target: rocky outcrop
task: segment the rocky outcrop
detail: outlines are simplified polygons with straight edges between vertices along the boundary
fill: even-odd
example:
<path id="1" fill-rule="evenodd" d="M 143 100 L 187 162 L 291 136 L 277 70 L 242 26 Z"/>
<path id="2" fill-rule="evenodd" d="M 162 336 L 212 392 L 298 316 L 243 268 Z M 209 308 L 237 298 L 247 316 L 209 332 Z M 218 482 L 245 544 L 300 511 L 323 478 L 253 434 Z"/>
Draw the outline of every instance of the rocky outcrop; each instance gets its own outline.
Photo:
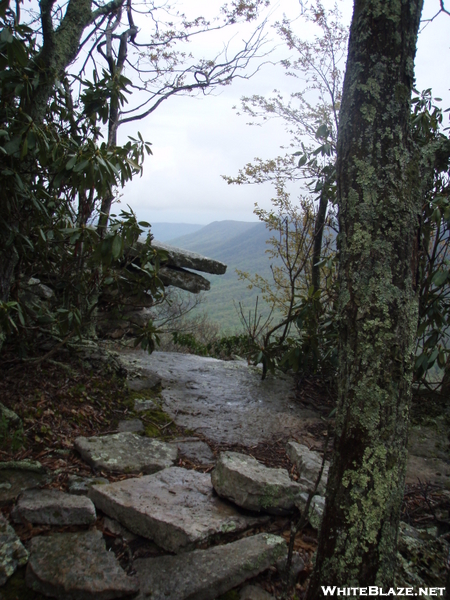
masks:
<path id="1" fill-rule="evenodd" d="M 104 600 L 131 597 L 135 596 L 139 589 L 139 583 L 136 577 L 128 577 L 118 563 L 113 553 L 107 552 L 101 532 L 94 529 L 86 532 L 72 533 L 52 534 L 48 536 L 39 536 L 32 539 L 29 560 L 26 573 L 26 583 L 34 590 L 48 596 L 63 600 L 93 600 L 98 597 Z"/>
<path id="2" fill-rule="evenodd" d="M 290 479 L 286 470 L 279 468 L 268 468 L 250 456 L 234 452 L 226 452 L 221 454 L 215 468 L 212 473 L 211 478 L 214 488 L 219 496 L 223 497 L 248 510 L 273 514 L 287 514 L 294 509 L 296 496 L 301 492 L 298 484 Z"/>
<path id="3" fill-rule="evenodd" d="M 186 250 L 171 246 L 155 240 L 153 240 L 151 246 L 157 250 L 161 250 L 165 252 L 167 257 L 166 261 L 163 260 L 162 263 L 169 267 L 185 268 L 216 275 L 220 275 L 226 272 L 227 266 L 222 262 L 208 258 L 196 253 Z"/>
<path id="4" fill-rule="evenodd" d="M 314 423 L 321 422 L 317 412 L 304 408 L 290 399 L 293 387 L 292 376 L 280 374 L 261 380 L 261 369 L 249 366 L 244 360 L 224 361 L 206 357 L 170 352 L 154 352 L 150 355 L 141 351 L 122 352 L 123 361 L 137 372 L 157 374 L 162 380 L 163 409 L 177 425 L 203 435 L 213 442 L 250 446 L 275 439 L 297 436 Z"/>
<path id="5" fill-rule="evenodd" d="M 286 553 L 286 543 L 282 538 L 268 534 L 260 534 L 255 536 L 245 538 L 235 542 L 206 550 L 199 550 L 180 555 L 136 560 L 134 565 L 140 581 L 141 589 L 137 600 L 143 600 L 149 597 L 153 600 L 212 600 L 248 579 L 254 577 L 274 563 L 280 556 Z"/>
<path id="6" fill-rule="evenodd" d="M 22 522 L 26 523 L 64 526 L 69 525 L 88 525 L 95 522 L 96 518 L 96 513 L 95 508 L 91 500 L 84 496 L 67 494 L 57 490 L 27 490 L 20 497 L 11 515 L 14 522 L 18 523 Z"/>
<path id="7" fill-rule="evenodd" d="M 177 467 L 172 467 L 155 474 L 91 488 L 89 495 L 98 509 L 120 522 L 132 532 L 152 540 L 161 547 L 170 552 L 180 552 L 220 534 L 242 531 L 256 524 L 262 520 L 241 514 L 232 506 L 217 498 L 213 492 L 210 475 Z"/>
<path id="8" fill-rule="evenodd" d="M 4 585 L 9 577 L 11 577 L 17 568 L 26 564 L 28 560 L 28 553 L 13 529 L 0 512 L 0 586 Z"/>
<path id="9" fill-rule="evenodd" d="M 202 291 L 208 291 L 210 288 L 210 282 L 205 278 L 199 275 L 180 268 L 173 268 L 162 266 L 159 271 L 158 275 L 165 287 L 173 286 L 186 291 L 196 294 L 200 293 Z"/>
<path id="10" fill-rule="evenodd" d="M 173 465 L 177 458 L 177 449 L 172 445 L 153 439 L 146 438 L 130 432 L 124 432 L 105 436 L 81 437 L 76 438 L 74 446 L 86 462 L 95 468 L 113 473 L 121 473 L 136 474 L 140 473 L 151 474 Z"/>

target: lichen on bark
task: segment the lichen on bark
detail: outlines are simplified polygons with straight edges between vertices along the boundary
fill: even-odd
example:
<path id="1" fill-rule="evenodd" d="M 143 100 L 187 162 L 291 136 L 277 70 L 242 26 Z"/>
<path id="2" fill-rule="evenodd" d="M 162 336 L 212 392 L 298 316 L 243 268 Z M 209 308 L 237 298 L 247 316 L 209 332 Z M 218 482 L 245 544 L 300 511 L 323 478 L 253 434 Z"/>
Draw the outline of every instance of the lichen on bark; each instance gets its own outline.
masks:
<path id="1" fill-rule="evenodd" d="M 339 278 L 340 292 L 338 304 L 339 351 L 338 400 L 334 455 L 328 481 L 326 503 L 315 567 L 308 594 L 308 600 L 322 597 L 320 585 L 359 586 L 377 585 L 389 588 L 394 582 L 397 531 L 404 484 L 408 419 L 417 318 L 416 265 L 413 259 L 421 206 L 418 158 L 410 135 L 410 100 L 413 83 L 413 66 L 422 0 L 356 0 L 350 35 L 347 66 L 340 117 L 337 162 L 339 218 Z"/>

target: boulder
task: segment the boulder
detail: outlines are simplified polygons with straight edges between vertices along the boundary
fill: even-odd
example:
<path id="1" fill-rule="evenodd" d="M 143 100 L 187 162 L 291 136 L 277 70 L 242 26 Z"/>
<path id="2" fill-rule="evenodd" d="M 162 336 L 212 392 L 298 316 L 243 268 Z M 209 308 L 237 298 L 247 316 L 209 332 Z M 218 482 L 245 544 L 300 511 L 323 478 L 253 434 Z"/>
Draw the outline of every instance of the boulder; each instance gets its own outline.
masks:
<path id="1" fill-rule="evenodd" d="M 322 457 L 318 452 L 312 451 L 305 445 L 290 441 L 287 445 L 287 454 L 292 463 L 296 465 L 299 476 L 298 482 L 304 492 L 308 492 L 314 488 L 319 473 L 322 465 Z M 328 477 L 329 467 L 329 461 L 325 461 L 324 469 L 322 475 L 317 491 L 321 495 L 325 494 L 326 485 Z"/>
<path id="2" fill-rule="evenodd" d="M 142 473 L 151 474 L 174 464 L 177 458 L 177 449 L 172 445 L 153 439 L 146 438 L 130 432 L 124 432 L 105 436 L 81 437 L 76 438 L 74 445 L 84 460 L 94 468 L 113 473 L 126 473 L 135 474 Z"/>
<path id="3" fill-rule="evenodd" d="M 290 568 L 290 571 L 288 575 L 288 581 L 290 586 L 294 586 L 296 584 L 299 573 L 303 571 L 305 567 L 304 561 L 298 552 L 293 552 Z M 278 560 L 275 566 L 276 566 L 282 580 L 286 580 L 286 571 L 287 555 Z"/>
<path id="4" fill-rule="evenodd" d="M 282 538 L 268 534 L 261 534 L 205 550 L 197 550 L 177 556 L 166 556 L 136 560 L 133 565 L 139 577 L 141 588 L 138 599 L 143 600 L 150 597 L 154 600 L 213 600 L 234 587 L 264 571 L 286 552 L 286 543 Z"/>
<path id="5" fill-rule="evenodd" d="M 319 530 L 322 520 L 324 510 L 325 506 L 325 498 L 322 496 L 315 495 L 312 500 L 309 509 L 308 520 L 311 526 L 315 529 Z M 296 505 L 299 509 L 302 514 L 306 507 L 307 500 L 309 494 L 303 491 L 296 499 Z"/>
<path id="6" fill-rule="evenodd" d="M 12 519 L 17 523 L 24 522 L 29 522 L 35 524 L 57 525 L 61 526 L 68 525 L 88 525 L 96 521 L 96 513 L 95 508 L 92 502 L 89 498 L 65 493 L 61 491 L 52 489 L 36 490 L 31 489 L 23 492 L 11 514 Z"/>
<path id="7" fill-rule="evenodd" d="M 0 586 L 4 585 L 9 577 L 11 577 L 17 568 L 26 564 L 28 560 L 28 553 L 22 544 L 20 540 L 11 526 L 0 512 Z"/>
<path id="8" fill-rule="evenodd" d="M 178 552 L 191 548 L 197 543 L 206 541 L 212 537 L 224 533 L 241 531 L 264 521 L 259 519 L 243 515 L 235 508 L 219 499 L 214 493 L 210 475 L 177 467 L 171 467 L 152 475 L 129 479 L 102 486 L 92 486 L 89 495 L 96 507 L 110 517 L 114 518 L 134 533 L 152 540 L 161 547 L 170 552 Z"/>
<path id="9" fill-rule="evenodd" d="M 139 590 L 139 583 L 136 577 L 128 577 L 118 563 L 113 553 L 106 550 L 105 543 L 100 532 L 95 529 L 86 532 L 56 534 L 34 537 L 31 542 L 30 557 L 26 572 L 26 584 L 37 592 L 62 600 L 94 600 L 99 598 L 106 600 L 136 596 Z"/>
<path id="10" fill-rule="evenodd" d="M 183 267 L 212 274 L 220 275 L 225 273 L 228 266 L 219 261 L 208 258 L 194 252 L 171 246 L 155 240 L 152 240 L 152 247 L 158 250 L 163 250 L 167 255 L 167 261 L 162 262 L 168 266 Z"/>
<path id="11" fill-rule="evenodd" d="M 290 479 L 286 470 L 278 468 L 268 468 L 250 456 L 234 452 L 226 452 L 221 454 L 217 463 L 211 475 L 212 484 L 219 495 L 246 509 L 260 512 L 261 511 L 273 514 L 286 514 L 294 509 L 296 496 L 300 493 L 299 485 Z"/>
<path id="12" fill-rule="evenodd" d="M 197 464 L 206 465 L 215 464 L 216 459 L 208 444 L 197 438 L 181 438 L 173 442 L 177 446 L 179 454 L 186 458 L 190 461 Z"/>

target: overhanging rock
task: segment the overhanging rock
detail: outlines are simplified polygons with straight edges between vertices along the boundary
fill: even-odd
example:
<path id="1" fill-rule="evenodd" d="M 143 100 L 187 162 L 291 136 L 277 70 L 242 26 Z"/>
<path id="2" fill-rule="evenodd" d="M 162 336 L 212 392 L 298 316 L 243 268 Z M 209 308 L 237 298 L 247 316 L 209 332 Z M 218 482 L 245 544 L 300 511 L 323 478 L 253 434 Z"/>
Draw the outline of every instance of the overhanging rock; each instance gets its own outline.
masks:
<path id="1" fill-rule="evenodd" d="M 174 267 L 191 269 L 211 274 L 221 275 L 225 273 L 228 266 L 219 261 L 205 257 L 199 254 L 186 250 L 171 246 L 155 240 L 151 242 L 152 247 L 157 250 L 161 250 L 167 253 L 167 262 L 164 262 L 165 265 Z"/>
<path id="2" fill-rule="evenodd" d="M 165 287 L 172 286 L 196 294 L 202 291 L 208 291 L 210 288 L 210 282 L 200 275 L 193 273 L 181 268 L 173 268 L 166 266 L 160 268 L 158 275 Z"/>

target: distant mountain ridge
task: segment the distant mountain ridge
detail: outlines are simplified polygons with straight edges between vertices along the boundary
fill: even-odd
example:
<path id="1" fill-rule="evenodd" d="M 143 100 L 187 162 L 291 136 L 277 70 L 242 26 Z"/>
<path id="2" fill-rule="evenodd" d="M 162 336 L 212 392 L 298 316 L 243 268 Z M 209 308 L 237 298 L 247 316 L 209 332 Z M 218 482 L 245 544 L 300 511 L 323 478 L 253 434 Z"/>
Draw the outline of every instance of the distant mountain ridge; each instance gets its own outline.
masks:
<path id="1" fill-rule="evenodd" d="M 254 274 L 258 274 L 270 278 L 271 274 L 269 258 L 265 252 L 268 247 L 266 242 L 272 237 L 273 233 L 268 230 L 263 222 L 247 222 L 227 220 L 214 222 L 192 233 L 168 240 L 166 243 L 177 247 L 196 252 L 208 257 L 224 262 L 228 267 L 225 275 L 219 276 L 207 276 L 211 283 L 211 290 L 205 294 L 205 301 L 200 308 L 209 314 L 211 319 L 218 322 L 224 329 L 230 330 L 239 328 L 240 324 L 239 318 L 235 308 L 240 302 L 245 307 L 246 313 L 254 306 L 258 293 L 256 289 L 249 290 L 246 281 L 241 281 L 236 273 L 236 269 Z M 259 305 L 264 306 L 260 299 Z"/>
<path id="2" fill-rule="evenodd" d="M 205 226 L 200 224 L 176 223 L 167 223 L 164 222 L 160 223 L 151 223 L 151 232 L 154 238 L 159 241 L 164 242 L 172 238 L 188 235 L 193 233 L 203 228 Z"/>

